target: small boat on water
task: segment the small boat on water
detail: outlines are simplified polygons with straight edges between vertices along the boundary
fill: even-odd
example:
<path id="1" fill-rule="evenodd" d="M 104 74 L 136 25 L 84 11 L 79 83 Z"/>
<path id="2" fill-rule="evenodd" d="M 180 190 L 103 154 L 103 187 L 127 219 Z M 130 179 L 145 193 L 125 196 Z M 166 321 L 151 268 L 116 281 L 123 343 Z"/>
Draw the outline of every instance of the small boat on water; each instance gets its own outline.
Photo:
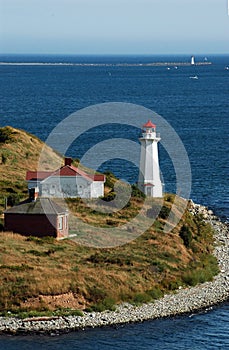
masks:
<path id="1" fill-rule="evenodd" d="M 191 79 L 199 79 L 197 75 L 193 76 L 188 77 Z"/>

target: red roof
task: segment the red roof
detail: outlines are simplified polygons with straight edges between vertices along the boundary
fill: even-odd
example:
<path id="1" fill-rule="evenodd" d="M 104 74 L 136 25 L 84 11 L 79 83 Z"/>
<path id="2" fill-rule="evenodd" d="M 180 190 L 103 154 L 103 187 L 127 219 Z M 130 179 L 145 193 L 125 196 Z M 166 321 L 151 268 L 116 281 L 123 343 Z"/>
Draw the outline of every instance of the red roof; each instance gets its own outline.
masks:
<path id="1" fill-rule="evenodd" d="M 156 125 L 151 122 L 151 120 L 148 120 L 148 122 L 142 126 L 145 128 L 156 128 Z"/>
<path id="2" fill-rule="evenodd" d="M 89 180 L 90 181 L 104 181 L 105 183 L 105 176 L 101 174 L 88 174 L 80 169 L 73 166 L 66 165 L 53 172 L 47 171 L 37 171 L 39 172 L 33 171 L 27 171 L 26 176 L 26 180 L 29 181 L 33 180 L 34 181 L 39 180 L 43 180 L 51 176 L 81 176 Z"/>
<path id="3" fill-rule="evenodd" d="M 53 172 L 43 171 L 27 171 L 26 176 L 26 180 L 28 181 L 32 181 L 32 180 L 36 181 L 38 180 L 42 180 L 52 175 Z"/>

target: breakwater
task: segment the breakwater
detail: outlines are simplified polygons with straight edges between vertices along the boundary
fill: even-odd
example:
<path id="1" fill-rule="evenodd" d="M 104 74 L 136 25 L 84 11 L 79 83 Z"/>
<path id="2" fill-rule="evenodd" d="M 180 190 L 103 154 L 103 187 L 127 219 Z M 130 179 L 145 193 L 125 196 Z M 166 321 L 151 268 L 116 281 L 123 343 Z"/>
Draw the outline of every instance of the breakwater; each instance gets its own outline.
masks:
<path id="1" fill-rule="evenodd" d="M 188 288 L 181 288 L 172 294 L 168 294 L 153 303 L 145 304 L 141 306 L 137 307 L 127 303 L 117 306 L 116 311 L 107 311 L 100 313 L 91 312 L 87 313 L 85 312 L 83 316 L 76 316 L 56 317 L 50 318 L 46 317 L 34 318 L 20 319 L 8 317 L 0 317 L 0 333 L 9 333 L 13 334 L 28 333 L 44 333 L 54 334 L 92 327 L 108 326 L 134 322 L 140 322 L 146 320 L 165 317 L 172 317 L 172 316 L 195 312 L 202 309 L 205 309 L 229 299 L 229 268 L 228 264 L 229 250 L 229 232 L 228 225 L 222 222 L 216 217 L 212 211 L 203 206 L 192 203 L 190 211 L 193 215 L 202 214 L 205 221 L 210 223 L 215 231 L 215 247 L 214 254 L 218 260 L 220 272 L 212 282 L 206 282 L 197 286 Z"/>
<path id="2" fill-rule="evenodd" d="M 208 61 L 206 62 L 196 62 L 194 65 L 189 62 L 160 62 L 138 63 L 84 63 L 52 62 L 0 62 L 0 66 L 4 66 L 8 65 L 13 66 L 80 66 L 91 67 L 89 66 L 96 67 L 149 67 L 158 67 L 163 66 L 167 67 L 172 66 L 170 67 L 187 66 L 201 66 L 210 65 L 213 63 Z"/>

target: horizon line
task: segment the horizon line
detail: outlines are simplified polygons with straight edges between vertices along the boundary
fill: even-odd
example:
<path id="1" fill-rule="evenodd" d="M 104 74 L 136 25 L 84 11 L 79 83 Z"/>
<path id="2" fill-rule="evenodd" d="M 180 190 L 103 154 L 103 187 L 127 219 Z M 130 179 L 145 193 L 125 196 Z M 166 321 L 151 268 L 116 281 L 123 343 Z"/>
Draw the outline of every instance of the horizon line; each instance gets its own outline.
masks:
<path id="1" fill-rule="evenodd" d="M 187 53 L 34 53 L 30 52 L 18 53 L 10 53 L 4 52 L 6 53 L 0 53 L 0 55 L 30 55 L 43 56 L 43 55 L 50 56 L 78 56 L 166 56 L 170 55 L 177 56 L 205 56 L 209 55 L 212 56 L 221 55 L 225 55 L 225 56 L 229 55 L 229 51 L 228 53 L 205 53 Z"/>

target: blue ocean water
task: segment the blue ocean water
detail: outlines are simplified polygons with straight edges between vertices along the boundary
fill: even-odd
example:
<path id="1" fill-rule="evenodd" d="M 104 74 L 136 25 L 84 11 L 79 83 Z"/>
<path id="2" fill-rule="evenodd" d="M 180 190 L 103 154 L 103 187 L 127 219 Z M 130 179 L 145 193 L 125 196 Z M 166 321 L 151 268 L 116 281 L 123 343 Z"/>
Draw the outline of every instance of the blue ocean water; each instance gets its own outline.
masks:
<path id="1" fill-rule="evenodd" d="M 0 62 L 28 63 L 24 65 L 0 65 L 0 126 L 9 125 L 29 131 L 45 141 L 56 125 L 73 112 L 92 105 L 107 102 L 124 102 L 137 104 L 153 110 L 162 116 L 175 130 L 181 139 L 187 151 L 191 165 L 192 175 L 192 186 L 191 199 L 208 206 L 224 219 L 228 219 L 228 141 L 229 107 L 229 70 L 225 69 L 229 64 L 229 56 L 208 56 L 213 65 L 197 66 L 180 66 L 176 69 L 171 66 L 169 70 L 165 66 L 158 67 L 144 65 L 149 62 L 188 62 L 191 57 L 183 56 L 72 56 L 9 56 L 5 55 L 0 57 Z M 34 342 L 33 338 L 24 339 L 20 344 L 25 349 L 37 343 L 37 349 L 46 344 L 44 348 L 61 348 L 62 340 L 65 348 L 102 349 L 124 348 L 130 349 L 217 349 L 229 347 L 226 325 L 228 306 L 224 306 L 210 313 L 199 315 L 192 318 L 180 318 L 149 322 L 143 324 L 127 326 L 116 329 L 93 330 L 71 334 L 57 339 L 49 338 Z M 90 139 L 87 133 L 74 142 L 68 150 L 68 155 L 80 159 L 87 150 L 102 139 L 105 130 L 98 128 L 90 132 Z M 137 181 L 138 170 L 130 163 L 116 159 L 101 165 L 100 170 L 112 170 L 116 175 L 133 183 Z M 176 188 L 176 180 L 172 163 L 163 147 L 160 147 L 160 164 L 165 184 L 165 190 L 174 192 Z M 118 126 L 106 128 L 106 137 L 118 137 L 125 138 L 127 134 L 137 140 L 139 131 Z M 9 342 L 7 346 L 11 349 L 22 338 L 6 338 Z M 49 63 L 64 63 L 67 65 L 29 65 L 30 62 Z M 82 65 L 69 65 L 65 63 L 79 63 Z M 199 79 L 190 79 L 190 76 L 198 76 Z M 199 56 L 196 61 L 205 59 Z"/>
<path id="2" fill-rule="evenodd" d="M 213 208 L 217 214 L 224 218 L 228 217 L 228 131 L 229 101 L 228 97 L 229 89 L 229 70 L 224 69 L 229 65 L 229 56 L 212 56 L 207 59 L 214 64 L 205 66 L 184 66 L 177 69 L 162 67 L 144 66 L 144 63 L 159 61 L 180 62 L 188 62 L 191 57 L 175 56 L 152 56 L 107 56 L 103 57 L 93 56 L 0 56 L 0 62 L 34 62 L 91 63 L 87 65 L 72 66 L 68 65 L 51 66 L 17 65 L 0 65 L 1 106 L 0 117 L 0 126 L 11 125 L 28 131 L 45 140 L 56 125 L 69 115 L 78 110 L 95 104 L 107 102 L 125 102 L 137 104 L 153 110 L 159 114 L 170 123 L 180 137 L 187 151 L 192 169 L 192 191 L 191 196 L 195 201 Z M 102 166 L 100 170 L 110 169 L 118 176 L 132 182 L 136 182 L 138 170 L 130 164 L 116 160 Z M 100 140 L 103 133 L 96 129 L 91 138 L 85 137 L 75 141 L 68 151 L 68 155 L 79 159 L 92 145 Z M 175 192 L 175 174 L 170 160 L 164 149 L 160 147 L 160 162 L 165 184 L 165 190 Z M 111 128 L 107 132 L 107 137 L 113 137 L 115 132 L 118 137 L 125 138 L 128 133 L 122 128 L 115 130 Z M 138 66 L 117 66 L 116 63 L 138 63 Z M 137 141 L 139 132 L 129 131 Z M 196 57 L 196 61 L 202 61 L 204 57 Z M 200 78 L 197 80 L 189 78 L 196 75 Z M 96 66 L 97 62 L 105 65 Z"/>

